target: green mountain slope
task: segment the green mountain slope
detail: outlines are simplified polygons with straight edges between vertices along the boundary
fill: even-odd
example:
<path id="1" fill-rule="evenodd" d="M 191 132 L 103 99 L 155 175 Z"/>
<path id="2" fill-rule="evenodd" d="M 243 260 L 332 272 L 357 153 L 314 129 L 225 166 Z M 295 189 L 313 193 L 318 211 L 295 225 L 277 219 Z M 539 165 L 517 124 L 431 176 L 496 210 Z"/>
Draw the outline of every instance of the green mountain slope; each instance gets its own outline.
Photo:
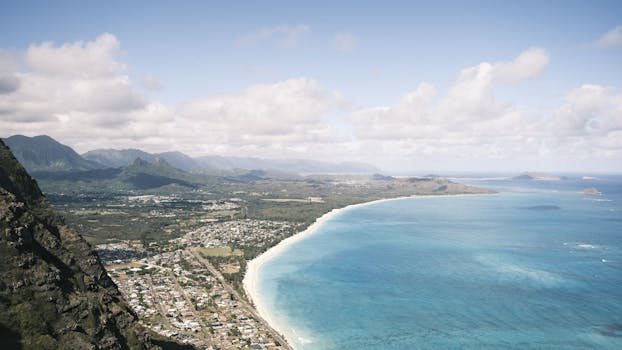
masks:
<path id="1" fill-rule="evenodd" d="M 202 166 L 192 158 L 180 152 L 167 152 L 154 154 L 145 152 L 141 150 L 135 149 L 113 150 L 115 149 L 97 149 L 82 154 L 82 157 L 88 160 L 94 161 L 110 167 L 124 167 L 132 164 L 137 157 L 147 161 L 151 162 L 158 158 L 164 159 L 173 167 L 186 171 L 191 171 L 198 170 Z"/>
<path id="2" fill-rule="evenodd" d="M 45 190 L 56 192 L 74 193 L 95 191 L 114 192 L 132 190 L 148 190 L 170 185 L 181 186 L 188 188 L 195 188 L 200 185 L 214 182 L 217 177 L 206 175 L 189 173 L 171 166 L 163 159 L 157 158 L 149 162 L 140 158 L 136 158 L 133 163 L 125 167 L 100 169 L 81 171 L 34 171 L 31 176 L 40 181 Z"/>
<path id="3" fill-rule="evenodd" d="M 155 158 L 153 162 L 148 162 L 138 157 L 131 165 L 123 168 L 120 178 L 124 182 L 130 184 L 136 189 L 145 189 L 159 187 L 172 184 L 175 184 L 187 187 L 195 187 L 198 182 L 197 177 L 181 170 L 173 167 L 163 158 Z"/>
<path id="4" fill-rule="evenodd" d="M 13 156 L 8 148 L 0 140 L 0 348 L 8 349 L 161 349 L 156 340 L 152 340 L 139 324 L 136 316 L 123 300 L 116 286 L 108 276 L 99 259 L 81 236 L 64 225 L 63 219 L 55 214 L 41 193 L 37 185 Z"/>
<path id="5" fill-rule="evenodd" d="M 106 166 L 113 168 L 123 167 L 131 164 L 137 157 L 145 160 L 151 160 L 155 157 L 151 154 L 138 149 L 127 149 L 123 150 L 107 149 L 97 149 L 82 154 L 82 157 L 88 160 L 97 162 Z"/>
<path id="6" fill-rule="evenodd" d="M 56 171 L 79 170 L 87 170 L 101 168 L 105 167 L 100 164 L 83 158 L 71 148 L 56 141 L 50 137 L 45 135 L 30 137 L 19 135 L 14 135 L 3 140 L 19 161 L 29 172 L 38 171 Z"/>

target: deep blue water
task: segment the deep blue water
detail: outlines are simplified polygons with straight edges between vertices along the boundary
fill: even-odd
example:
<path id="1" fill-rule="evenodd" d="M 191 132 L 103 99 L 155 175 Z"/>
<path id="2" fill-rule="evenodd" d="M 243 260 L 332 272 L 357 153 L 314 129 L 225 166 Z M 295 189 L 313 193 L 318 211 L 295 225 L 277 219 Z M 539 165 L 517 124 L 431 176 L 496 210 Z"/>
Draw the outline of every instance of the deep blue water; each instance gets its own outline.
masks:
<path id="1" fill-rule="evenodd" d="M 494 181 L 474 183 L 499 190 L 497 195 L 402 199 L 345 210 L 306 239 L 296 243 L 263 266 L 260 276 L 260 287 L 272 315 L 289 326 L 279 329 L 299 349 L 622 349 L 622 177 L 596 180 L 536 181 Z M 603 194 L 599 196 L 583 195 L 578 191 L 595 185 Z"/>

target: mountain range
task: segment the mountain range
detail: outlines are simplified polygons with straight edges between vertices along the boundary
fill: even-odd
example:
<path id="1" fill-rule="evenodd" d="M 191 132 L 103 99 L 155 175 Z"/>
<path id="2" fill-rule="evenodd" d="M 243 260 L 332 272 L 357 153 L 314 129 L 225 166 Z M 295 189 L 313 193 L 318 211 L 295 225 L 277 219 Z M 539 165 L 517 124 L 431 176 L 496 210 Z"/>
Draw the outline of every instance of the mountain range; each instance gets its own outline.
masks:
<path id="1" fill-rule="evenodd" d="M 201 164 L 194 159 L 180 152 L 149 153 L 138 149 L 126 149 L 122 150 L 108 149 L 97 149 L 81 154 L 84 159 L 98 163 L 107 167 L 117 168 L 127 166 L 131 164 L 138 158 L 150 162 L 158 159 L 162 159 L 174 167 L 186 171 L 194 171 L 202 168 Z"/>
<path id="2" fill-rule="evenodd" d="M 59 184 L 67 184 L 74 190 L 79 190 L 85 188 L 97 188 L 110 191 L 123 190 L 145 190 L 170 185 L 182 186 L 188 188 L 195 188 L 201 184 L 206 184 L 216 177 L 210 175 L 190 173 L 171 166 L 164 158 L 155 158 L 151 162 L 137 157 L 131 164 L 123 167 L 86 170 L 82 171 L 35 171 L 30 174 L 40 182 L 43 188 L 52 183 Z"/>
<path id="3" fill-rule="evenodd" d="M 354 162 L 332 162 L 301 159 L 270 159 L 250 157 L 203 156 L 194 158 L 180 152 L 149 153 L 138 149 L 126 149 L 122 150 L 108 149 L 100 149 L 89 151 L 81 155 L 50 137 L 45 135 L 30 137 L 19 135 L 15 135 L 4 139 L 5 143 L 13 152 L 22 165 L 30 172 L 41 171 L 49 172 L 62 171 L 87 171 L 97 169 L 126 167 L 132 164 L 138 158 L 151 163 L 158 159 L 164 160 L 171 166 L 187 172 L 202 173 L 224 175 L 239 174 L 241 170 L 260 170 L 272 172 L 281 172 L 301 174 L 354 174 L 370 174 L 379 172 L 379 169 L 369 164 Z"/>

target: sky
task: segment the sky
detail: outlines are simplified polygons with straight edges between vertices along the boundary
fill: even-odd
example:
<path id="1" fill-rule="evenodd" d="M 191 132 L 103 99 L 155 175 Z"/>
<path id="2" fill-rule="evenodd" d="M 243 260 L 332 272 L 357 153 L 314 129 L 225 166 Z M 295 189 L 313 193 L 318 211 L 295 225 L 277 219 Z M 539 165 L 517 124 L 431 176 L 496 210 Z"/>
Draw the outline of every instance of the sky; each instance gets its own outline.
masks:
<path id="1" fill-rule="evenodd" d="M 177 150 L 193 156 L 209 155 L 248 156 L 368 162 L 392 173 L 419 171 L 495 171 L 622 172 L 622 1 L 309 1 L 1 1 L 0 6 L 0 136 L 47 134 L 81 152 L 99 148 L 137 148 L 152 152 Z"/>

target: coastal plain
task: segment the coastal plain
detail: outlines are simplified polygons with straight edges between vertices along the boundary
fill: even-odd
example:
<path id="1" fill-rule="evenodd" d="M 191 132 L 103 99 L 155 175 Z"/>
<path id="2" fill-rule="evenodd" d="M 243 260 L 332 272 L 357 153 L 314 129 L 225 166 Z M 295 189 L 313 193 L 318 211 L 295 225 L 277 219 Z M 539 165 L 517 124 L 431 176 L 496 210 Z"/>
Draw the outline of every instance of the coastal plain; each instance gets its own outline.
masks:
<path id="1" fill-rule="evenodd" d="M 82 183 L 71 191 L 62 181 L 40 180 L 41 185 L 55 207 L 95 248 L 113 279 L 144 324 L 156 333 L 199 347 L 216 347 L 231 349 L 259 346 L 266 349 L 291 348 L 286 339 L 274 329 L 253 282 L 262 260 L 268 258 L 291 241 L 300 239 L 343 207 L 374 201 L 407 196 L 488 193 L 493 191 L 463 185 L 438 177 L 383 178 L 361 175 L 314 175 L 290 179 L 265 178 L 242 182 L 227 180 L 194 188 L 172 185 L 146 190 L 103 192 L 96 182 Z"/>

